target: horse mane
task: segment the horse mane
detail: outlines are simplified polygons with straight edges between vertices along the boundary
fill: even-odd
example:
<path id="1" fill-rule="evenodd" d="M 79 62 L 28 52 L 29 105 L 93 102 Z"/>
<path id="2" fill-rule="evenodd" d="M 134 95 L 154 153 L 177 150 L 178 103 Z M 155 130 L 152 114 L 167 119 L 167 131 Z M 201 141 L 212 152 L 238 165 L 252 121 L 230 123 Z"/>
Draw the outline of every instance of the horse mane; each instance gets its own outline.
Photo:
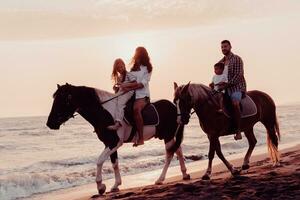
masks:
<path id="1" fill-rule="evenodd" d="M 115 97 L 115 94 L 101 89 L 95 88 L 94 89 L 95 91 L 98 95 L 100 99 L 100 101 L 104 101 L 108 99 L 113 97 L 114 95 Z"/>
<path id="2" fill-rule="evenodd" d="M 211 89 L 207 86 L 203 84 L 190 84 L 188 90 L 189 93 L 192 98 L 192 100 L 193 104 L 197 102 L 197 103 L 206 101 L 207 100 L 211 97 Z"/>

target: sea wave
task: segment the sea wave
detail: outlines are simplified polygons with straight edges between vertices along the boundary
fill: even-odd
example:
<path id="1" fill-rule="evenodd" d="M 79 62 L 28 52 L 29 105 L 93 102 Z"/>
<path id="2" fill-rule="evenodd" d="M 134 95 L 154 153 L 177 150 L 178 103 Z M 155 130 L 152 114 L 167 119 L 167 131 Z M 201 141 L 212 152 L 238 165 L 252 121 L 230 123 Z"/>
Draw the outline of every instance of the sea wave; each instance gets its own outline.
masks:
<path id="1" fill-rule="evenodd" d="M 12 176 L 8 176 L 4 178 L 0 179 L 0 200 L 10 200 L 23 197 L 28 197 L 34 194 L 52 191 L 55 190 L 70 187 L 77 185 L 83 184 L 91 181 L 94 174 L 90 172 L 90 176 L 86 173 L 57 174 L 55 175 L 51 174 L 39 173 L 29 173 L 25 174 L 15 174 Z"/>
<path id="2" fill-rule="evenodd" d="M 97 138 L 95 134 L 91 135 L 92 131 L 88 123 L 78 117 L 69 122 L 59 131 L 49 131 L 45 126 L 45 118 L 0 119 L 0 158 L 1 162 L 0 179 L 0 200 L 11 200 L 23 197 L 31 197 L 31 195 L 39 193 L 44 193 L 56 190 L 94 182 L 96 173 L 96 163 L 99 155 L 104 146 Z M 146 141 L 144 146 L 137 148 L 133 148 L 132 145 L 126 144 L 118 150 L 119 166 L 122 175 L 136 174 L 142 172 L 161 169 L 165 162 L 165 148 L 162 141 L 156 140 Z M 194 115 L 189 124 L 185 129 L 184 138 L 182 147 L 186 162 L 192 162 L 196 160 L 206 160 L 209 148 L 209 141 L 199 126 L 198 120 Z M 279 120 L 282 136 L 282 143 L 288 143 L 293 141 L 299 141 L 299 135 L 300 127 L 298 122 L 300 117 L 299 113 L 300 107 L 283 107 L 278 110 L 279 116 Z M 248 145 L 247 140 L 243 133 L 243 139 L 239 141 L 234 140 L 232 135 L 220 138 L 224 155 L 237 154 L 235 153 L 246 152 Z M 255 126 L 255 135 L 257 139 L 257 146 L 266 146 L 267 133 L 264 126 L 260 124 Z M 109 179 L 114 177 L 113 169 L 109 157 L 103 166 L 103 179 Z M 178 160 L 172 159 L 171 166 L 178 165 Z"/>

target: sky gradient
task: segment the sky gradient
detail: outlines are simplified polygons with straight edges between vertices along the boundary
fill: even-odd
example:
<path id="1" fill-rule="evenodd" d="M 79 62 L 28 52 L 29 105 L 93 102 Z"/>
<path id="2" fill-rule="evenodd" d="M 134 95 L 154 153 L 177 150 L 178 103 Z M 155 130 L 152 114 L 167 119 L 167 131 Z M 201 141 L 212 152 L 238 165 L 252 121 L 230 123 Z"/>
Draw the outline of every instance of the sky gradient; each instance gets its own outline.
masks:
<path id="1" fill-rule="evenodd" d="M 243 58 L 245 66 L 245 75 L 249 90 L 256 89 L 264 91 L 271 95 L 277 104 L 284 104 L 300 102 L 299 90 L 296 83 L 299 79 L 300 25 L 300 1 L 225 1 L 184 1 L 180 0 L 172 1 L 155 0 L 151 1 L 141 0 L 137 1 L 63 0 L 53 0 L 49 1 L 35 0 L 20 1 L 14 0 L 0 1 L 0 24 L 2 28 L 0 35 L 0 60 L 1 64 L 0 89 L 2 93 L 0 99 L 0 117 L 47 115 L 50 110 L 52 102 L 52 94 L 56 88 L 56 83 L 62 84 L 66 82 L 76 85 L 86 85 L 111 91 L 110 73 L 115 58 L 122 57 L 128 64 L 137 46 L 144 46 L 148 49 L 154 68 L 152 79 L 150 83 L 152 99 L 159 99 L 163 98 L 172 99 L 173 89 L 173 81 L 183 84 L 189 81 L 208 84 L 213 74 L 213 66 L 222 56 L 220 49 L 220 40 L 229 39 L 232 43 L 234 52 Z"/>

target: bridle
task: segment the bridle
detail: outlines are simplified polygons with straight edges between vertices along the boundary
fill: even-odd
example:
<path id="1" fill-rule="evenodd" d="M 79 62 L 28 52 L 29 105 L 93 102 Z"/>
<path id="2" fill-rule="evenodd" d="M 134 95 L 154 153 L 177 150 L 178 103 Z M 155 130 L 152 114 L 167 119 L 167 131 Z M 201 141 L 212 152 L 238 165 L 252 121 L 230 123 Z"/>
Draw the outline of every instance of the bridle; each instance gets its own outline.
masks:
<path id="1" fill-rule="evenodd" d="M 187 113 L 191 116 L 195 113 L 197 112 L 195 111 L 192 107 L 191 112 Z M 177 116 L 182 116 L 184 114 L 180 113 L 177 113 Z M 193 111 L 192 112 L 192 110 L 193 110 Z"/>
<path id="2" fill-rule="evenodd" d="M 63 124 L 70 119 L 73 118 L 74 118 L 79 114 L 71 114 L 66 117 L 66 120 L 63 120 L 64 117 L 63 117 L 61 113 L 58 113 L 57 116 L 58 117 L 57 121 L 61 124 Z M 64 122 L 60 122 L 62 121 L 66 121 Z"/>
<path id="3" fill-rule="evenodd" d="M 79 114 L 75 114 L 75 111 L 76 113 L 79 109 L 78 108 L 76 109 L 75 110 L 73 114 L 70 114 L 65 117 L 64 118 L 64 114 L 60 112 L 56 114 L 57 116 L 57 120 L 59 124 L 63 124 L 70 119 L 73 118 L 74 118 Z M 71 103 L 70 100 L 72 99 L 72 95 L 70 94 L 69 94 L 66 100 L 66 104 L 68 107 Z M 61 122 L 64 121 L 65 121 L 65 122 Z"/>
<path id="4" fill-rule="evenodd" d="M 179 97 L 177 101 L 176 99 L 177 116 L 181 116 L 180 117 L 184 115 L 187 115 L 191 117 L 195 112 L 196 114 L 196 111 L 193 107 L 193 105 L 190 112 L 181 113 L 179 106 Z M 200 106 L 209 101 L 212 99 L 213 103 L 215 101 L 212 96 L 211 94 L 207 96 L 210 98 L 208 98 L 199 105 Z"/>

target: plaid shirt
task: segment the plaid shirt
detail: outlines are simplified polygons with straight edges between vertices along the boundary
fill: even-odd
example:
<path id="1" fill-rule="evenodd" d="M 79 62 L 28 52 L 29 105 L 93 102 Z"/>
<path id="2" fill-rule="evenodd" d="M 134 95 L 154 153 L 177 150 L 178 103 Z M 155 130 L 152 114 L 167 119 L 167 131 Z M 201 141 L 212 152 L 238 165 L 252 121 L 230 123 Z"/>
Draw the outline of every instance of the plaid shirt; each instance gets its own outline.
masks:
<path id="1" fill-rule="evenodd" d="M 246 82 L 244 76 L 243 62 L 241 58 L 239 56 L 232 53 L 229 55 L 228 74 L 228 81 L 229 85 L 227 89 L 227 91 L 229 95 L 237 91 L 246 92 Z M 225 64 L 225 57 L 219 61 Z"/>

